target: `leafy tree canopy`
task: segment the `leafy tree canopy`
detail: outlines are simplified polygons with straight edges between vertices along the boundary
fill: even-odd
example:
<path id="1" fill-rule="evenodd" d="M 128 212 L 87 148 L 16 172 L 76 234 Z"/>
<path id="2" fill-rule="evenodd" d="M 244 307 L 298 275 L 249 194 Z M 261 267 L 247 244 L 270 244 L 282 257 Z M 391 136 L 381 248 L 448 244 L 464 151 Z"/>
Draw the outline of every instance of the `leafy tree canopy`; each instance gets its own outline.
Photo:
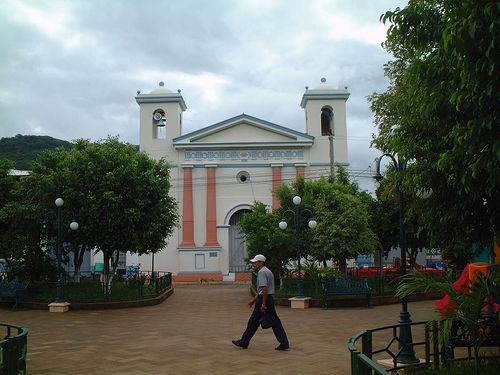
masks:
<path id="1" fill-rule="evenodd" d="M 294 210 L 293 198 L 296 194 L 302 198 L 301 208 L 311 209 L 318 226 L 312 230 L 306 226 L 310 218 L 305 211 L 301 216 L 301 252 L 304 257 L 309 256 L 325 265 L 327 261 L 334 260 L 341 268 L 345 268 L 345 261 L 361 254 L 368 254 L 373 252 L 379 244 L 373 231 L 373 224 L 370 209 L 373 199 L 368 193 L 359 190 L 357 184 L 349 182 L 348 175 L 344 168 L 339 168 L 335 178 L 322 178 L 312 181 L 305 181 L 302 177 L 290 186 L 282 185 L 276 192 L 283 206 L 278 211 L 281 215 L 287 207 Z M 290 216 L 286 215 L 290 228 L 294 227 Z"/>
<path id="2" fill-rule="evenodd" d="M 111 138 L 95 143 L 79 139 L 71 151 L 60 148 L 42 153 L 33 165 L 32 173 L 21 180 L 20 201 L 14 203 L 18 205 L 17 213 L 27 210 L 38 213 L 35 223 L 40 228 L 45 212 L 55 212 L 54 199 L 60 197 L 64 199 L 63 213 L 65 222 L 62 240 L 76 244 L 78 247 L 95 248 L 103 251 L 106 265 L 105 272 L 116 265 L 111 263 L 113 253 L 117 251 L 128 251 L 141 254 L 155 252 L 163 249 L 178 220 L 175 200 L 168 195 L 170 187 L 169 176 L 169 166 L 163 161 L 155 161 L 143 153 L 137 153 L 134 146 L 121 144 L 117 138 Z M 71 234 L 67 226 L 73 217 L 78 221 L 81 229 Z M 56 232 L 51 223 L 55 220 L 47 220 L 49 234 Z M 15 215 L 13 211 L 11 216 L 20 218 L 24 215 Z"/>
<path id="3" fill-rule="evenodd" d="M 499 228 L 500 195 L 499 190 L 500 175 L 499 80 L 498 46 L 500 23 L 500 6 L 497 1 L 479 0 L 410 0 L 407 7 L 387 12 L 380 19 L 390 25 L 384 47 L 395 58 L 385 65 L 385 73 L 391 83 L 386 92 L 374 94 L 369 98 L 379 132 L 372 143 L 379 149 L 409 161 L 407 170 L 402 174 L 402 187 L 408 195 L 417 190 L 432 190 L 431 198 L 421 201 L 419 208 L 431 240 L 431 245 L 446 250 L 471 249 L 473 243 L 491 243 L 493 231 Z"/>
<path id="4" fill-rule="evenodd" d="M 296 258 L 294 237 L 291 233 L 285 232 L 279 229 L 279 225 L 280 217 L 274 213 L 268 211 L 266 205 L 261 202 L 255 202 L 250 212 L 246 213 L 238 225 L 244 235 L 247 245 L 248 253 L 250 258 L 258 254 L 262 254 L 266 256 L 266 266 L 272 270 L 274 274 L 283 276 L 286 272 L 286 266 L 289 260 Z"/>

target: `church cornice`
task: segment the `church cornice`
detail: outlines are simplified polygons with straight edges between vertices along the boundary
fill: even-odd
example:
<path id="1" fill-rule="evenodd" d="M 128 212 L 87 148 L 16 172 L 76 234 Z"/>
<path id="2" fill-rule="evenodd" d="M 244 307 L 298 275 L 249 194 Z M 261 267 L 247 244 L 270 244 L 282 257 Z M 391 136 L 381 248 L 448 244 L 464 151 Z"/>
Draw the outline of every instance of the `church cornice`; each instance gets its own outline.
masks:
<path id="1" fill-rule="evenodd" d="M 257 150 L 263 147 L 276 149 L 287 148 L 298 148 L 309 147 L 313 145 L 313 140 L 309 141 L 281 142 L 239 142 L 217 143 L 210 143 L 206 142 L 192 143 L 187 142 L 183 143 L 174 143 L 174 148 L 177 149 L 191 150 L 206 149 L 253 149 Z"/>
<path id="2" fill-rule="evenodd" d="M 177 102 L 184 112 L 187 108 L 187 107 L 183 98 L 180 94 L 165 95 L 159 96 L 155 95 L 143 94 L 144 95 L 139 95 L 134 98 L 138 104 L 147 103 L 166 103 Z"/>
<path id="3" fill-rule="evenodd" d="M 338 99 L 347 100 L 351 94 L 347 92 L 342 92 L 334 93 L 330 92 L 326 93 L 322 93 L 306 91 L 303 95 L 300 106 L 302 107 L 300 108 L 305 108 L 307 104 L 307 101 L 312 100 L 327 100 Z"/>

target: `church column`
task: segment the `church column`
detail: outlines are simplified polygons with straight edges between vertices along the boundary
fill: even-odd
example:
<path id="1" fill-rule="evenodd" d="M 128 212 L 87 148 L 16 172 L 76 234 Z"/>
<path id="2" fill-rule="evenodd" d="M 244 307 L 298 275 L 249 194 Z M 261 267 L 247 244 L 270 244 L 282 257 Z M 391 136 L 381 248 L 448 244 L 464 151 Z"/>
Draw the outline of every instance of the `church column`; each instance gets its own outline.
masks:
<path id="1" fill-rule="evenodd" d="M 178 246 L 183 247 L 196 247 L 194 240 L 194 219 L 193 200 L 193 196 L 192 177 L 193 165 L 183 165 L 184 175 L 183 202 L 182 234 L 182 243 Z"/>
<path id="2" fill-rule="evenodd" d="M 217 225 L 216 220 L 217 216 L 216 205 L 216 165 L 206 165 L 207 171 L 207 191 L 206 224 L 206 240 L 205 247 L 220 246 L 217 240 Z"/>
<path id="3" fill-rule="evenodd" d="M 272 209 L 276 209 L 280 207 L 282 205 L 281 204 L 280 200 L 276 197 L 274 193 L 276 189 L 280 187 L 282 183 L 282 169 L 283 165 L 281 164 L 271 164 L 272 172 L 272 190 L 273 194 L 272 199 Z"/>
<path id="4" fill-rule="evenodd" d="M 305 178 L 305 170 L 306 164 L 295 164 L 296 172 L 296 179 L 300 178 L 298 177 L 301 176 L 303 178 Z"/>

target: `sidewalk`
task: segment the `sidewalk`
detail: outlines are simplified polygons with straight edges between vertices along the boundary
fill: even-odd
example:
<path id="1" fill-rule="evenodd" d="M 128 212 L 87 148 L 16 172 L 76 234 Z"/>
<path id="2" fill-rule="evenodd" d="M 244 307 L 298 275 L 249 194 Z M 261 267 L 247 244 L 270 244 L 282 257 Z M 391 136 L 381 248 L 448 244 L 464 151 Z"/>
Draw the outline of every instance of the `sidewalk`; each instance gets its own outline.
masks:
<path id="1" fill-rule="evenodd" d="M 277 344 L 271 329 L 264 331 L 259 329 L 247 350 L 235 347 L 230 340 L 240 338 L 252 310 L 246 304 L 251 297 L 247 285 L 211 285 L 191 286 L 177 285 L 173 295 L 160 305 L 146 307 L 114 310 L 72 311 L 62 314 L 31 310 L 11 311 L 7 309 L 0 309 L 0 321 L 23 326 L 29 328 L 28 343 L 28 373 L 32 375 L 49 374 L 53 375 L 64 374 L 239 374 L 350 374 L 350 356 L 346 345 L 351 336 L 364 329 L 396 323 L 401 305 L 391 305 L 372 308 L 350 308 L 294 310 L 278 305 L 277 310 L 290 340 L 291 350 L 284 352 L 274 351 Z M 432 314 L 434 301 L 409 303 L 413 321 L 427 320 Z"/>

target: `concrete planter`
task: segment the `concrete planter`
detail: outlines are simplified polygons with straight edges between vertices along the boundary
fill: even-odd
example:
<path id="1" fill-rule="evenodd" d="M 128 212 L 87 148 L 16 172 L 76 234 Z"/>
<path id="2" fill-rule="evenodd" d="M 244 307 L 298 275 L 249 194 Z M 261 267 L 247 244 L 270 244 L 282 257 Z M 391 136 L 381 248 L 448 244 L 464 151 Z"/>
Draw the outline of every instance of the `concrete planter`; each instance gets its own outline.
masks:
<path id="1" fill-rule="evenodd" d="M 80 303 L 71 303 L 69 309 L 70 310 L 92 310 L 109 309 L 126 308 L 148 306 L 156 305 L 161 303 L 171 295 L 174 293 L 174 289 L 172 288 L 155 298 L 140 300 L 123 301 L 109 302 Z M 48 304 L 44 302 L 25 302 L 25 307 L 29 309 L 40 310 L 48 310 L 49 308 Z"/>

